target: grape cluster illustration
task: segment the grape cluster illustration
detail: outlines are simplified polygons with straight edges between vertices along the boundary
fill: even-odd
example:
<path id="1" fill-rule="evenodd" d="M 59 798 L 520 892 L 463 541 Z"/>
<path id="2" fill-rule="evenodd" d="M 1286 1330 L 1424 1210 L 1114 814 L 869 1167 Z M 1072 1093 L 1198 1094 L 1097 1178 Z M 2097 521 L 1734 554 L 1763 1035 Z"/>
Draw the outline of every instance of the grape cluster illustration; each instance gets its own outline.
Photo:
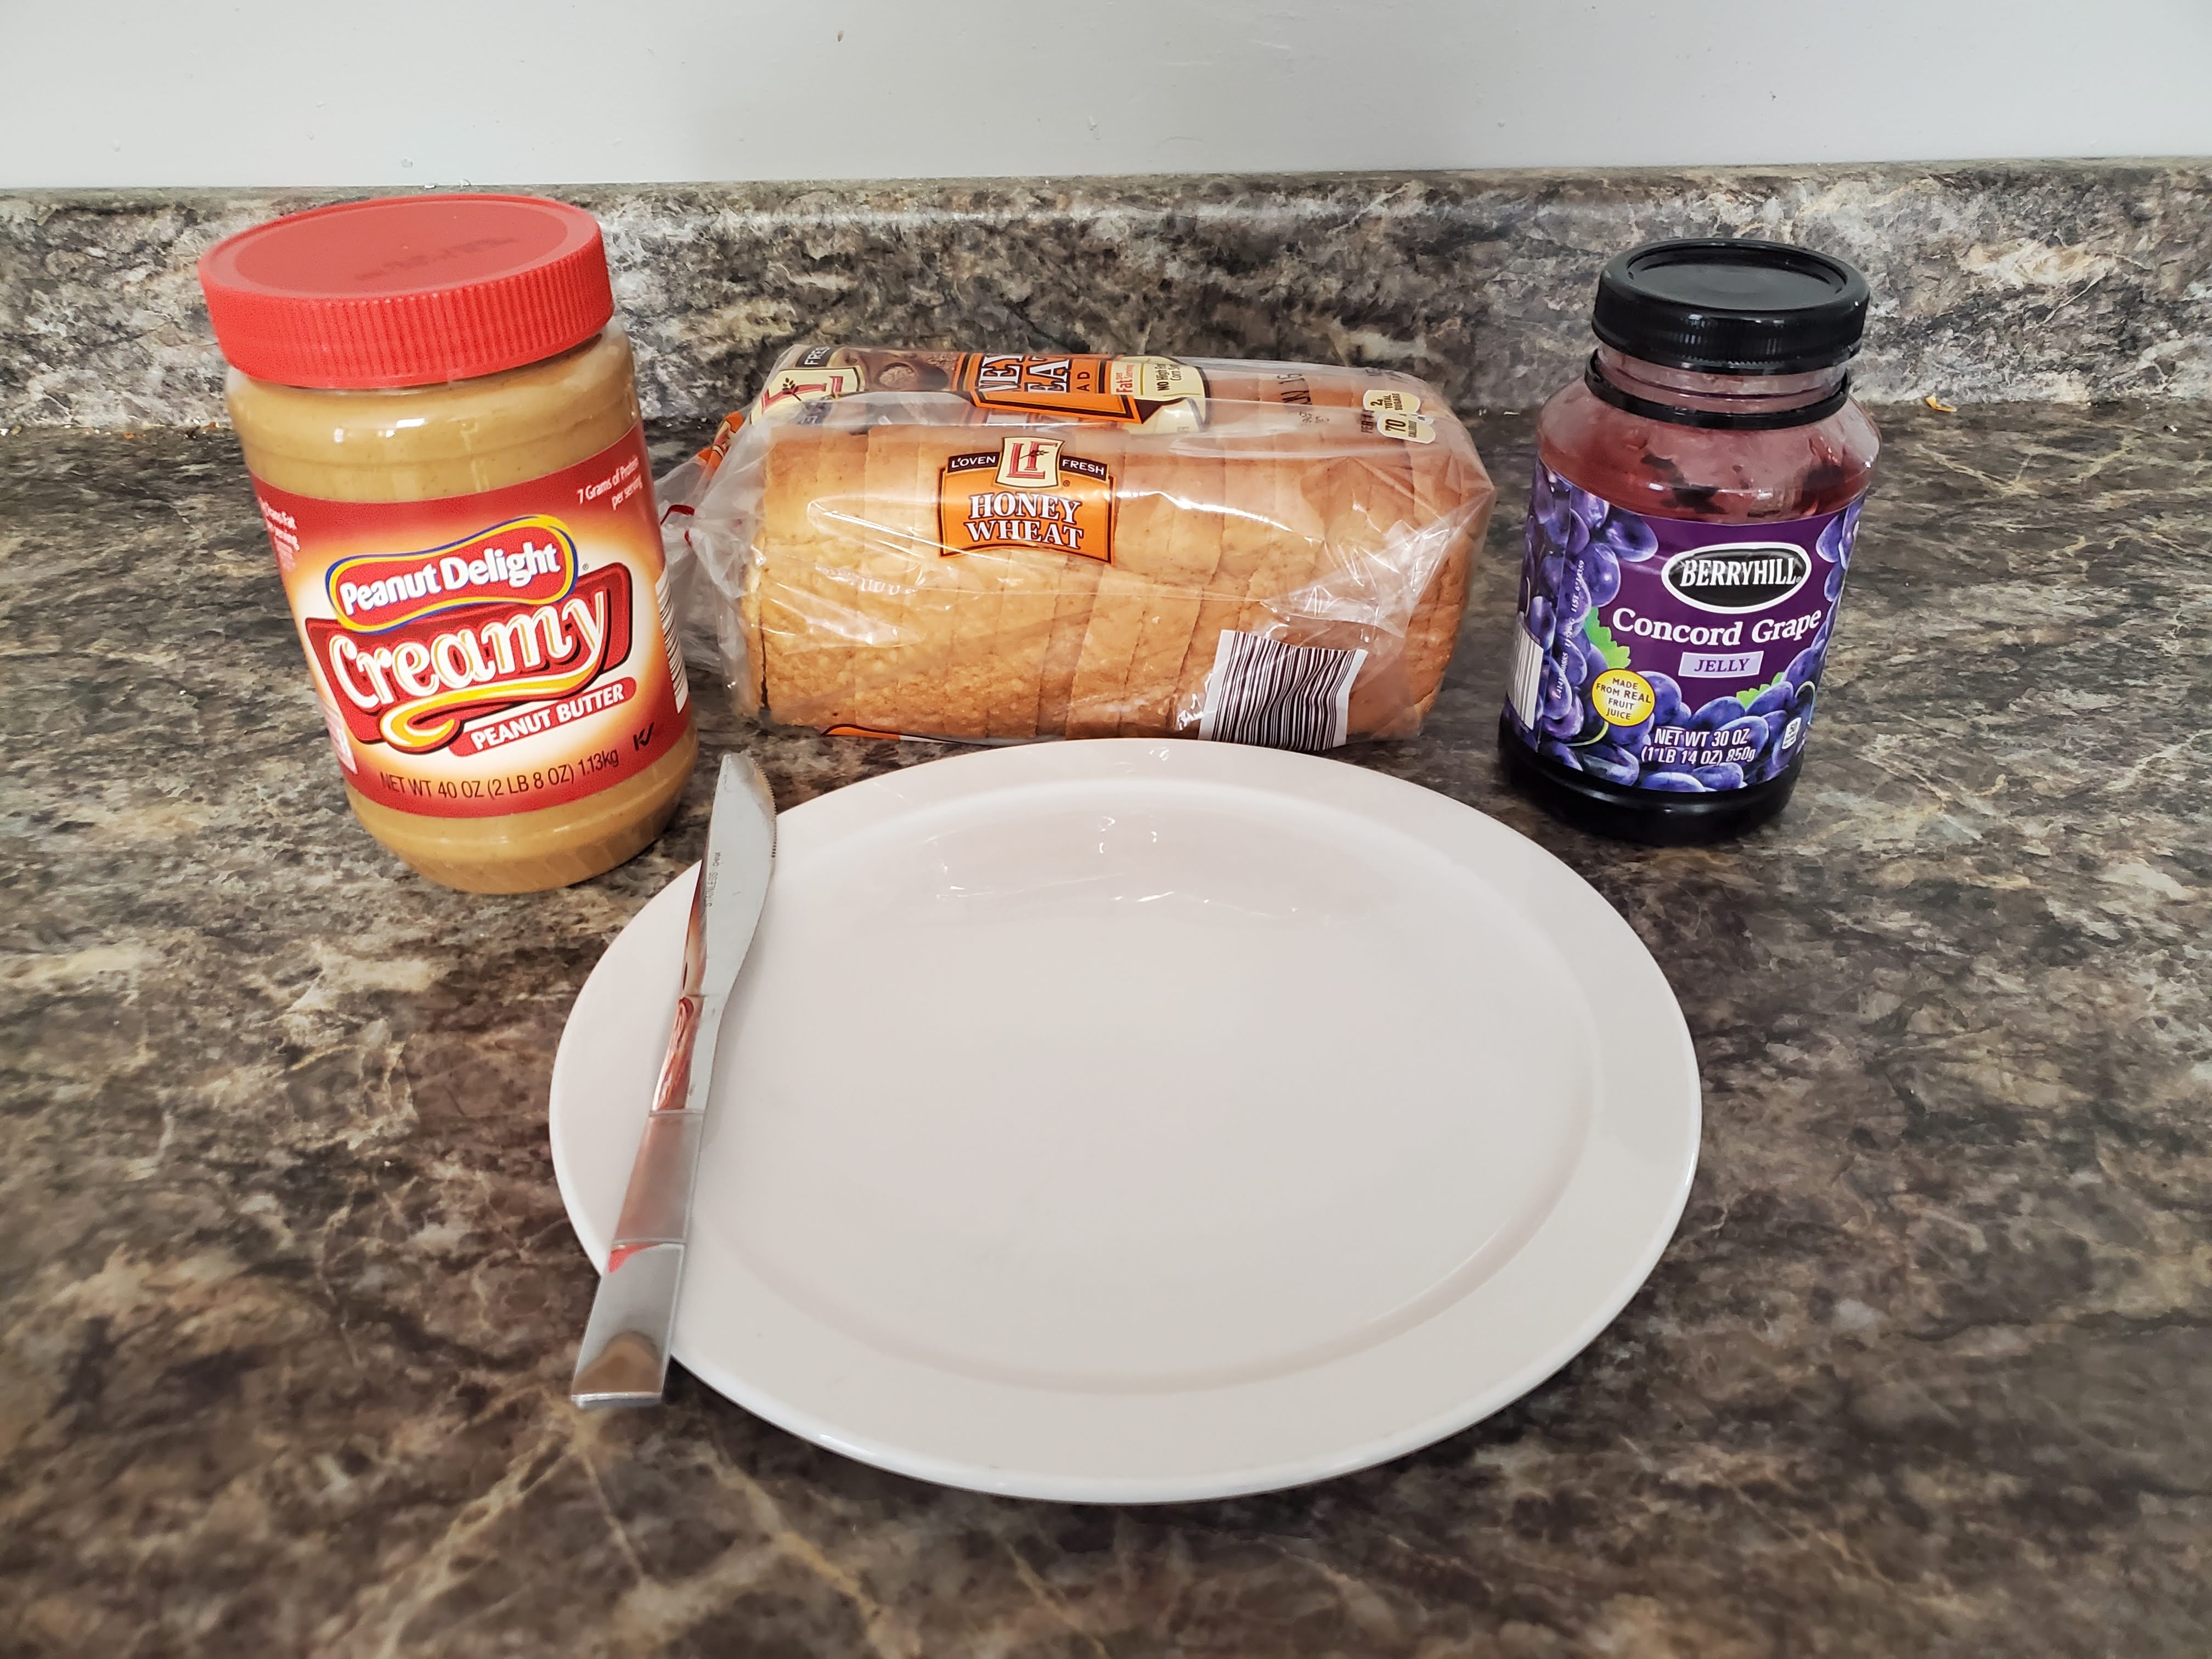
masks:
<path id="1" fill-rule="evenodd" d="M 1723 695 L 1692 711 L 1683 701 L 1679 684 L 1664 673 L 1638 670 L 1655 694 L 1656 706 L 1644 720 L 1632 726 L 1612 726 L 1590 703 L 1589 689 L 1600 675 L 1626 659 L 1616 647 L 1611 660 L 1590 627 L 1594 614 L 1620 591 L 1623 565 L 1648 562 L 1657 551 L 1656 535 L 1643 520 L 1572 484 L 1538 464 L 1525 535 L 1521 623 L 1542 652 L 1533 738 L 1544 757 L 1611 784 L 1676 793 L 1702 793 L 1735 788 L 1776 777 L 1788 766 L 1808 732 L 1817 696 L 1816 681 L 1855 539 L 1859 507 L 1856 502 L 1820 532 L 1814 550 L 1828 568 L 1823 591 L 1832 608 L 1813 639 L 1775 679 L 1748 698 Z M 1711 737 L 1658 744 L 1674 755 L 1646 761 L 1642 753 L 1654 730 L 1675 729 Z"/>

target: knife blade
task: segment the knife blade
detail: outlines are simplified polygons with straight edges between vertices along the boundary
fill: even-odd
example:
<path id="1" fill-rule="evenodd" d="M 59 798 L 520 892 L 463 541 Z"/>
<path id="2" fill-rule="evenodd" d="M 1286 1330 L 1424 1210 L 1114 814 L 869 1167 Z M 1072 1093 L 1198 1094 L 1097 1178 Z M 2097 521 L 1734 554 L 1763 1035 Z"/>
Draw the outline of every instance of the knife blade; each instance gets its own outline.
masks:
<path id="1" fill-rule="evenodd" d="M 666 1050 L 572 1380 L 571 1401 L 584 1408 L 653 1405 L 662 1397 L 688 1236 L 691 1200 L 724 1008 L 751 942 L 771 878 L 775 847 L 775 809 L 765 778 L 750 757 L 726 753 L 720 763 L 704 854 L 688 922 L 683 978 Z"/>

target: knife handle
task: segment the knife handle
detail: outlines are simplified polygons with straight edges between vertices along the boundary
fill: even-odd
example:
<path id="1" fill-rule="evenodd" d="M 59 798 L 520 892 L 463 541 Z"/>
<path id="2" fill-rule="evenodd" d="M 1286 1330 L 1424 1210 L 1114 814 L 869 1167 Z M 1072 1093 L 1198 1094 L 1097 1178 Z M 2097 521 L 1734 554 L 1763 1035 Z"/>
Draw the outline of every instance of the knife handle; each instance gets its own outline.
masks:
<path id="1" fill-rule="evenodd" d="M 610 1264 L 598 1287 L 571 1383 L 570 1400 L 585 1409 L 656 1405 L 663 1399 L 673 1319 L 685 1250 L 683 1243 L 665 1243 L 611 1253 Z"/>
<path id="2" fill-rule="evenodd" d="M 592 1307 L 571 1385 L 571 1401 L 585 1408 L 651 1405 L 662 1398 L 688 1234 L 689 1216 L 724 1004 L 720 997 L 687 994 L 679 996 L 669 1042 Z"/>

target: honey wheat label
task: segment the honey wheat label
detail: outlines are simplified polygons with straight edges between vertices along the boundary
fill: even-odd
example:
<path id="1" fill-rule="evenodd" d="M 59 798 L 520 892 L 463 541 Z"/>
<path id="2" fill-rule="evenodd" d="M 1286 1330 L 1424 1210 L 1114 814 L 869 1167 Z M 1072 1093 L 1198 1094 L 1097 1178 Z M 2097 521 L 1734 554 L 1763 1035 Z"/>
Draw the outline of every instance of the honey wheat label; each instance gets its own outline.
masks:
<path id="1" fill-rule="evenodd" d="M 949 456 L 939 477 L 939 548 L 946 557 L 985 549 L 1027 549 L 1111 562 L 1114 511 L 1114 478 L 1105 465 L 1068 448 L 1068 441 L 1048 436 L 1007 436 L 997 447 Z"/>

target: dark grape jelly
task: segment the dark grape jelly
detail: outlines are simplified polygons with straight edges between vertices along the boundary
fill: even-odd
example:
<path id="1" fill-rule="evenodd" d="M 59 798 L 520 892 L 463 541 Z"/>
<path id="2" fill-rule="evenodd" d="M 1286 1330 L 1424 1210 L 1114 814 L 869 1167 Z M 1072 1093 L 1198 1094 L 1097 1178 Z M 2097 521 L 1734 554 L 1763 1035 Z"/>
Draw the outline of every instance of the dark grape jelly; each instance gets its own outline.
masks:
<path id="1" fill-rule="evenodd" d="M 1869 298 L 1863 276 L 1843 261 L 1805 249 L 1744 239 L 1689 239 L 1654 243 L 1613 258 L 1601 275 L 1592 319 L 1598 345 L 1581 380 L 1553 397 L 1541 410 L 1501 750 L 1509 777 L 1552 813 L 1584 830 L 1630 841 L 1674 845 L 1723 839 L 1772 818 L 1786 805 L 1801 769 L 1860 513 L 1879 445 L 1875 425 L 1850 398 L 1844 363 L 1859 348 Z"/>

